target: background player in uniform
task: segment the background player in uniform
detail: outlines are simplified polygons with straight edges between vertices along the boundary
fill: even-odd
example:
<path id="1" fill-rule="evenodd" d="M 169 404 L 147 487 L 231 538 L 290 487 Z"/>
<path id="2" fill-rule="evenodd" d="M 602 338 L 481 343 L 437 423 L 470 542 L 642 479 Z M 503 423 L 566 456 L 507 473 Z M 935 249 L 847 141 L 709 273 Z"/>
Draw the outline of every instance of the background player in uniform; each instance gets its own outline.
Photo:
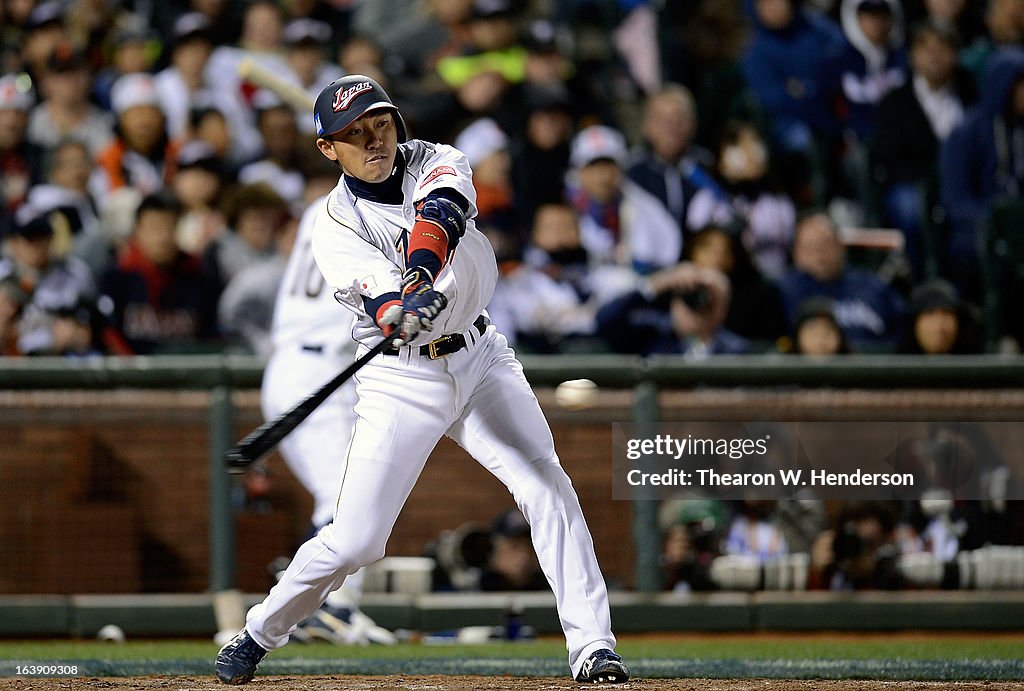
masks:
<path id="1" fill-rule="evenodd" d="M 498 277 L 494 250 L 472 222 L 476 212 L 472 173 L 464 155 L 452 147 L 407 139 L 403 119 L 379 85 L 367 77 L 352 74 L 325 87 L 315 104 L 319 151 L 342 167 L 342 179 L 319 207 L 313 230 L 313 251 L 317 264 L 339 301 L 358 315 L 353 334 L 363 353 L 395 329 L 400 332 L 391 349 L 373 358 L 356 374 L 356 418 L 333 521 L 303 545 L 267 598 L 248 612 L 246 627 L 216 656 L 217 675 L 224 683 L 245 684 L 268 651 L 283 646 L 298 623 L 311 616 L 350 573 L 382 557 L 394 523 L 436 442 L 446 433 L 507 486 L 531 527 L 531 536 L 540 564 L 554 592 L 574 678 L 582 682 L 625 682 L 630 674 L 615 652 L 606 588 L 577 496 L 557 457 L 547 422 L 506 339 L 491 326 L 484 311 Z"/>
<path id="2" fill-rule="evenodd" d="M 261 406 L 264 417 L 269 420 L 279 416 L 350 364 L 354 358 L 357 343 L 352 338 L 354 314 L 338 305 L 315 263 L 312 252 L 312 227 L 319 203 L 314 203 L 303 215 L 277 294 L 271 331 L 273 350 L 264 373 L 261 391 Z M 313 497 L 314 507 L 311 521 L 314 532 L 331 522 L 344 467 L 345 451 L 355 420 L 354 406 L 356 398 L 354 380 L 341 387 L 279 444 L 279 451 L 294 475 Z M 395 636 L 375 623 L 358 609 L 363 578 L 361 569 L 345 580 L 344 585 L 329 595 L 325 604 L 293 633 L 292 640 L 325 639 L 335 643 L 396 643 Z"/>

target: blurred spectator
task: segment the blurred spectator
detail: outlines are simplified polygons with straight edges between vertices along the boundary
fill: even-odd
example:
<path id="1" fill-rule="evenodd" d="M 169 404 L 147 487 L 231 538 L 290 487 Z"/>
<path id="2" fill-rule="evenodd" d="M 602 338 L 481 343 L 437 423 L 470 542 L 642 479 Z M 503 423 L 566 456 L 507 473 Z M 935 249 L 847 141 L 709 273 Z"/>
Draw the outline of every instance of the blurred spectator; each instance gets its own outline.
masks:
<path id="1" fill-rule="evenodd" d="M 1002 50 L 993 56 L 980 89 L 981 101 L 969 111 L 965 120 L 955 128 L 942 145 L 940 154 L 941 198 L 949 219 L 951 236 L 948 247 L 951 275 L 961 294 L 973 300 L 979 293 L 978 234 L 993 201 L 1001 197 L 1019 198 L 1024 181 L 1024 55 L 1024 50 L 1017 47 Z"/>
<path id="2" fill-rule="evenodd" d="M 647 97 L 641 127 L 645 146 L 628 169 L 627 174 L 630 179 L 658 199 L 672 215 L 680 229 L 684 228 L 689 203 L 700 188 L 715 185 L 705 167 L 714 164 L 710 153 L 691 144 L 697 127 L 697 113 L 692 94 L 684 86 L 669 84 Z"/>
<path id="3" fill-rule="evenodd" d="M 101 181 L 99 185 L 101 200 L 109 192 L 125 186 L 133 186 L 147 195 L 161 190 L 173 177 L 179 144 L 169 138 L 163 113 L 152 76 L 141 74 L 130 74 L 122 77 L 115 83 L 112 92 L 112 102 L 117 118 L 117 138 L 97 156 Z"/>
<path id="4" fill-rule="evenodd" d="M 217 311 L 219 331 L 229 344 L 251 354 L 268 357 L 273 349 L 271 338 L 272 319 L 278 288 L 284 274 L 286 263 L 293 246 L 299 222 L 293 217 L 288 219 L 275 234 L 272 254 L 247 264 L 238 271 L 225 287 L 219 298 Z"/>
<path id="5" fill-rule="evenodd" d="M 98 71 L 91 85 L 93 99 L 106 111 L 111 110 L 110 96 L 113 85 L 120 77 L 126 74 L 151 72 L 160 54 L 161 45 L 155 32 L 144 23 L 144 19 L 136 14 L 126 13 L 120 17 L 116 27 L 110 31 L 111 39 L 108 49 L 111 54 L 108 65 Z"/>
<path id="6" fill-rule="evenodd" d="M 177 171 L 171 187 L 172 192 L 182 206 L 183 212 L 178 224 L 177 239 L 179 246 L 189 254 L 200 256 L 214 239 L 226 230 L 226 223 L 219 209 L 225 183 L 225 164 L 205 142 L 195 139 L 182 147 L 177 160 Z"/>
<path id="7" fill-rule="evenodd" d="M 776 506 L 776 501 L 760 500 L 744 500 L 739 503 L 738 510 L 727 530 L 723 542 L 722 553 L 730 555 L 756 556 L 762 564 L 774 558 L 788 554 L 788 547 L 784 534 L 771 518 Z"/>
<path id="8" fill-rule="evenodd" d="M 956 71 L 956 59 L 958 44 L 957 36 L 948 25 L 930 20 L 914 28 L 911 44 L 912 79 L 886 95 L 880 103 L 871 157 L 874 181 L 880 188 L 884 222 L 901 229 L 906 239 L 906 252 L 917 276 L 923 276 L 925 261 L 921 225 L 925 210 L 925 186 L 937 186 L 939 145 L 963 119 L 966 106 L 973 102 L 976 90 L 968 75 Z"/>
<path id="9" fill-rule="evenodd" d="M 285 73 L 288 69 L 284 56 L 283 33 L 284 13 L 280 5 L 272 0 L 256 0 L 244 6 L 241 27 L 241 34 L 237 45 L 217 44 L 205 67 L 205 79 L 214 92 L 226 94 L 240 101 L 246 109 L 253 106 L 252 98 L 260 89 L 241 77 L 238 66 L 247 58 L 266 69 L 277 74 Z"/>
<path id="10" fill-rule="evenodd" d="M 826 297 L 809 297 L 798 306 L 793 329 L 792 346 L 795 354 L 813 356 L 827 356 L 849 353 L 849 348 L 844 333 L 836 319 L 832 300 Z"/>
<path id="11" fill-rule="evenodd" d="M 907 60 L 904 48 L 902 7 L 899 0 L 842 0 L 841 19 L 845 42 L 837 67 L 845 105 L 845 124 L 859 145 L 865 143 L 873 134 L 877 105 L 887 93 L 903 84 L 907 78 Z"/>
<path id="12" fill-rule="evenodd" d="M 21 66 L 31 75 L 33 82 L 38 83 L 40 77 L 47 69 L 46 63 L 53 54 L 59 44 L 70 41 L 70 37 L 66 29 L 64 15 L 64 8 L 58 0 L 44 0 L 34 5 L 22 28 L 21 47 Z"/>
<path id="13" fill-rule="evenodd" d="M 569 165 L 570 143 L 573 133 L 573 122 L 571 114 L 570 97 L 568 90 L 561 86 L 529 86 L 525 92 L 526 119 L 522 135 L 518 136 L 513 131 L 511 148 L 514 197 L 525 218 L 531 218 L 540 205 L 550 203 L 560 203 L 565 199 L 564 180 Z"/>
<path id="14" fill-rule="evenodd" d="M 972 2 L 968 0 L 904 0 L 903 5 L 908 26 L 914 26 L 920 23 L 939 24 L 951 29 L 958 35 L 965 46 L 969 46 L 984 36 L 986 30 L 984 24 L 985 2 Z"/>
<path id="15" fill-rule="evenodd" d="M 732 288 L 732 297 L 725 323 L 726 328 L 745 338 L 770 344 L 786 333 L 786 320 L 778 290 L 773 283 L 765 281 L 754 266 L 746 249 L 736 234 L 714 226 L 708 226 L 697 233 L 691 238 L 687 247 L 686 257 L 695 265 L 720 271 L 728 277 Z"/>
<path id="16" fill-rule="evenodd" d="M 337 62 L 342 74 L 362 74 L 370 77 L 384 86 L 390 92 L 393 87 L 388 83 L 390 75 L 385 69 L 385 57 L 381 49 L 371 37 L 363 35 L 353 35 L 338 49 Z"/>
<path id="17" fill-rule="evenodd" d="M 685 85 L 692 93 L 696 106 L 697 123 L 695 141 L 707 148 L 718 141 L 722 124 L 737 119 L 749 120 L 756 116 L 757 107 L 739 65 L 739 60 L 749 38 L 750 26 L 741 4 L 730 0 L 699 0 L 695 2 L 662 3 L 659 20 L 662 29 L 661 42 L 665 82 Z"/>
<path id="18" fill-rule="evenodd" d="M 7 357 L 19 355 L 17 344 L 18 338 L 18 321 L 28 297 L 13 277 L 0 280 L 0 357 Z"/>
<path id="19" fill-rule="evenodd" d="M 428 0 L 411 4 L 406 0 L 376 0 L 358 4 L 353 13 L 352 26 L 356 33 L 373 39 L 387 56 L 387 70 L 390 75 L 403 78 L 395 83 L 414 83 L 433 72 L 439 58 L 460 52 L 467 40 L 466 24 L 473 6 L 473 0 Z"/>
<path id="20" fill-rule="evenodd" d="M 235 144 L 238 133 L 230 129 L 227 118 L 221 110 L 214 108 L 199 108 L 191 111 L 189 115 L 190 135 L 189 139 L 199 141 L 211 147 L 217 157 L 226 163 L 229 175 L 236 176 L 239 160 L 239 152 Z M 248 147 L 257 154 L 261 146 L 261 140 L 258 136 L 254 136 Z"/>
<path id="21" fill-rule="evenodd" d="M 276 236 L 283 228 L 289 216 L 289 205 L 266 183 L 259 182 L 239 186 L 226 195 L 223 206 L 229 232 L 222 232 L 208 246 L 203 256 L 204 263 L 213 289 L 212 297 L 216 299 L 225 286 L 245 267 L 256 262 L 273 257 L 276 251 L 275 244 Z"/>
<path id="22" fill-rule="evenodd" d="M 730 298 L 730 289 L 727 277 L 719 271 L 695 266 L 689 263 L 682 263 L 653 274 L 643 281 L 640 288 L 625 294 L 602 307 L 596 315 L 598 332 L 616 352 L 646 355 L 657 353 L 680 354 L 690 359 L 697 360 L 720 354 L 742 354 L 749 351 L 749 342 L 723 327 Z"/>
<path id="23" fill-rule="evenodd" d="M 14 75 L 0 76 L 0 235 L 12 224 L 14 211 L 26 198 L 30 187 L 42 178 L 42 152 L 38 147 L 27 140 L 28 113 L 32 106 L 33 100 L 28 80 Z"/>
<path id="24" fill-rule="evenodd" d="M 284 28 L 282 36 L 286 48 L 285 57 L 287 65 L 287 71 L 283 73 L 284 78 L 307 92 L 314 102 L 324 86 L 345 75 L 341 67 L 327 60 L 327 47 L 332 37 L 331 26 L 325 22 L 303 17 L 290 21 Z M 302 131 L 308 135 L 316 135 L 316 129 L 308 107 L 301 109 L 294 107 L 294 115 Z"/>
<path id="25" fill-rule="evenodd" d="M 750 123 L 728 123 L 724 128 L 717 152 L 716 182 L 704 185 L 694 196 L 687 213 L 687 225 L 693 231 L 712 224 L 729 229 L 739 235 L 759 273 L 771 280 L 777 280 L 785 272 L 792 244 L 796 212 L 793 202 L 785 195 L 775 179 L 769 165 L 768 150 L 759 132 Z"/>
<path id="26" fill-rule="evenodd" d="M 961 301 L 954 286 L 941 279 L 933 279 L 914 288 L 908 301 L 907 322 L 905 327 L 901 352 L 915 354 L 974 354 L 983 352 L 981 320 L 976 308 Z"/>
<path id="27" fill-rule="evenodd" d="M 834 528 L 823 532 L 815 541 L 811 551 L 811 569 L 808 587 L 838 590 L 882 589 L 893 590 L 903 587 L 903 580 L 897 568 L 898 549 L 895 508 L 892 502 L 872 501 L 860 501 L 844 506 L 838 516 Z"/>
<path id="28" fill-rule="evenodd" d="M 77 257 L 54 258 L 51 251 L 54 229 L 49 218 L 43 215 L 32 218 L 23 218 L 6 237 L 4 258 L 0 260 L 0 281 L 14 280 L 27 297 L 17 327 L 17 348 L 20 353 L 28 355 L 62 354 L 73 345 L 63 338 L 68 333 L 55 325 L 60 312 L 95 305 L 96 295 L 96 282 L 89 268 Z"/>
<path id="29" fill-rule="evenodd" d="M 504 237 L 505 245 L 497 244 L 500 277 L 487 311 L 509 340 L 535 352 L 563 351 L 576 342 L 590 342 L 585 338 L 594 333 L 594 313 L 600 300 L 607 297 L 595 293 L 596 283 L 588 265 L 588 257 L 580 242 L 578 216 L 572 208 L 562 203 L 541 206 L 535 215 L 530 246 L 526 262 L 522 262 L 522 248 L 514 245 L 514 238 Z"/>
<path id="30" fill-rule="evenodd" d="M 992 55 L 1002 48 L 1019 46 L 1024 37 L 1024 0 L 987 0 L 984 15 L 984 22 L 987 34 L 963 49 L 960 54 L 960 62 L 975 75 L 977 82 L 981 84 L 988 69 Z"/>
<path id="31" fill-rule="evenodd" d="M 305 183 L 298 152 L 299 133 L 294 109 L 280 102 L 276 96 L 263 91 L 257 98 L 257 126 L 264 146 L 261 158 L 242 167 L 238 175 L 239 182 L 246 185 L 261 183 L 268 185 L 289 204 L 300 207 Z M 310 116 L 305 119 L 313 122 Z"/>
<path id="32" fill-rule="evenodd" d="M 60 213 L 61 220 L 54 251 L 61 255 L 71 251 L 87 261 L 92 269 L 98 268 L 90 260 L 86 248 L 91 245 L 95 236 L 102 234 L 97 213 L 97 207 L 92 195 L 90 185 L 94 168 L 94 162 L 85 144 L 73 139 L 60 141 L 46 156 L 46 182 L 35 186 L 29 192 L 27 203 L 34 213 Z"/>
<path id="33" fill-rule="evenodd" d="M 170 64 L 154 76 L 154 82 L 161 105 L 167 119 L 167 130 L 171 138 L 183 141 L 191 136 L 202 137 L 193 121 L 193 113 L 197 110 L 217 109 L 223 117 L 231 122 L 231 135 L 228 142 L 229 149 L 220 154 L 235 165 L 247 160 L 258 152 L 259 144 L 251 117 L 237 92 L 216 88 L 215 83 L 208 76 L 207 69 L 214 46 L 212 28 L 206 15 L 200 12 L 182 14 L 174 23 L 169 43 Z"/>
<path id="34" fill-rule="evenodd" d="M 753 38 L 741 63 L 748 86 L 752 89 L 769 121 L 772 147 L 779 152 L 780 173 L 789 186 L 789 192 L 802 207 L 827 201 L 834 185 L 833 159 L 839 133 L 839 122 L 833 108 L 833 96 L 838 88 L 832 73 L 842 44 L 841 32 L 831 21 L 803 10 L 797 0 L 749 0 L 754 22 Z"/>
<path id="35" fill-rule="evenodd" d="M 710 577 L 711 561 L 720 554 L 719 539 L 726 524 L 727 511 L 720 501 L 712 499 L 664 500 L 659 511 L 659 522 L 663 527 L 664 536 L 660 561 L 663 573 L 664 588 L 675 592 L 708 591 L 717 587 Z"/>
<path id="36" fill-rule="evenodd" d="M 441 57 L 436 63 L 436 80 L 425 80 L 425 92 L 410 104 L 411 126 L 420 138 L 450 142 L 452 123 L 487 116 L 494 118 L 507 132 L 518 128 L 522 115 L 522 85 L 525 79 L 526 50 L 520 41 L 516 23 L 516 8 L 512 0 L 474 0 L 471 13 L 466 23 L 466 41 L 459 52 Z"/>
<path id="37" fill-rule="evenodd" d="M 112 138 L 112 122 L 109 115 L 90 103 L 91 73 L 84 55 L 68 43 L 59 43 L 46 63 L 46 68 L 40 75 L 40 92 L 43 99 L 32 111 L 28 125 L 28 139 L 44 149 L 54 148 L 63 138 L 77 138 L 88 146 L 91 154 L 96 155 L 110 143 Z"/>
<path id="38" fill-rule="evenodd" d="M 519 209 L 514 200 L 510 173 L 511 161 L 508 149 L 508 137 L 491 118 L 483 118 L 476 121 L 463 130 L 456 139 L 454 146 L 465 154 L 473 171 L 473 185 L 477 194 L 476 204 L 477 208 L 476 226 L 490 236 L 493 231 L 508 236 L 509 240 L 521 246 L 526 242 L 524 223 Z"/>
<path id="39" fill-rule="evenodd" d="M 481 573 L 480 586 L 481 591 L 503 591 L 548 590 L 549 586 L 540 568 L 531 539 L 529 525 L 521 512 L 516 508 L 505 510 L 493 520 L 491 535 L 491 548 L 487 564 Z"/>
<path id="40" fill-rule="evenodd" d="M 215 295 L 205 278 L 199 261 L 179 248 L 176 241 L 177 224 L 182 210 L 178 202 L 167 194 L 145 196 L 138 208 L 131 238 L 115 266 L 103 278 L 101 304 L 105 302 L 110 305 L 109 322 L 102 337 L 107 349 L 114 354 L 123 355 L 186 351 L 212 347 L 215 334 Z"/>
<path id="41" fill-rule="evenodd" d="M 898 342 L 903 311 L 903 302 L 899 295 L 872 273 L 847 265 L 845 249 L 838 235 L 838 230 L 830 218 L 822 213 L 812 213 L 802 218 L 797 225 L 793 254 L 793 266 L 779 281 L 779 287 L 790 324 L 795 326 L 798 306 L 808 298 L 821 295 L 833 299 L 836 320 L 849 340 L 852 350 L 874 352 L 894 349 Z"/>
<path id="42" fill-rule="evenodd" d="M 444 530 L 439 538 L 426 546 L 425 553 L 436 560 L 433 589 L 444 591 L 507 591 L 548 590 L 549 586 L 542 573 L 531 540 L 528 523 L 517 507 L 500 512 L 489 527 L 479 523 L 467 523 L 454 530 Z"/>
<path id="43" fill-rule="evenodd" d="M 625 140 L 619 132 L 609 127 L 597 125 L 584 128 L 573 140 L 570 158 L 572 176 L 568 186 L 568 198 L 579 213 L 582 243 L 594 261 L 630 267 L 639 274 L 648 274 L 659 268 L 673 265 L 680 259 L 682 247 L 682 232 L 660 201 L 624 176 L 623 169 L 627 154 Z"/>

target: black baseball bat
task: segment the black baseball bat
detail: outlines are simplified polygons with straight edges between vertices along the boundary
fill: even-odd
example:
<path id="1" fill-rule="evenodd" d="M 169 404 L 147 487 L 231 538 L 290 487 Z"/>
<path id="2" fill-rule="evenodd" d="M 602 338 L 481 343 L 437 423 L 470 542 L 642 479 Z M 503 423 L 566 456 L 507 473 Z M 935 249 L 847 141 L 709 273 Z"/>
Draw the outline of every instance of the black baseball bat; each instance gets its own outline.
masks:
<path id="1" fill-rule="evenodd" d="M 399 335 L 400 330 L 396 329 L 368 352 L 292 408 L 274 419 L 266 422 L 242 439 L 237 445 L 226 452 L 225 459 L 229 472 L 233 474 L 241 474 L 291 432 L 334 392 L 370 360 L 388 347 Z"/>

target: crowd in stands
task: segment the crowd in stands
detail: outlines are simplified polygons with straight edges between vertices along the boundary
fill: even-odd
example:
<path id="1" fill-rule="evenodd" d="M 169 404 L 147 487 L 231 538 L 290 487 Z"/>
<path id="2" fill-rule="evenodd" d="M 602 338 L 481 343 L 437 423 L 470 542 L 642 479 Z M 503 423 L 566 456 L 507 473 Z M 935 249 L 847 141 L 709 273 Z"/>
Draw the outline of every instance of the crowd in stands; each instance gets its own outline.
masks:
<path id="1" fill-rule="evenodd" d="M 1007 300 L 1024 280 L 1019 193 L 1024 176 L 1024 0 L 531 0 L 191 0 L 103 2 L 13 0 L 0 3 L 0 353 L 10 356 L 239 351 L 265 354 L 273 299 L 299 213 L 337 182 L 338 170 L 316 152 L 312 115 L 240 76 L 239 65 L 250 59 L 309 96 L 346 73 L 366 73 L 381 82 L 399 105 L 412 136 L 458 145 L 475 170 L 479 227 L 494 244 L 501 274 L 490 315 L 521 351 L 675 353 L 694 360 L 722 353 L 781 352 L 804 354 L 1018 352 L 1024 330 L 1019 301 Z"/>

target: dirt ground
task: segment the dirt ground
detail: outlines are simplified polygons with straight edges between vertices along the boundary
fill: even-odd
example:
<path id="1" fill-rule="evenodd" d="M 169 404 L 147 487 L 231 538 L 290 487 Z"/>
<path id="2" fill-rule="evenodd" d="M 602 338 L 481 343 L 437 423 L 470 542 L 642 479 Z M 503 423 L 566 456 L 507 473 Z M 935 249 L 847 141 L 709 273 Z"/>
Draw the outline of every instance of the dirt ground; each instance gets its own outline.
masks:
<path id="1" fill-rule="evenodd" d="M 467 691 L 490 690 L 529 691 L 569 691 L 587 688 L 568 679 L 477 676 L 396 676 L 260 676 L 246 687 L 247 691 L 336 691 L 347 690 L 370 691 Z M 971 681 L 967 682 L 929 682 L 913 681 L 744 679 L 736 680 L 701 679 L 636 679 L 624 685 L 592 687 L 628 691 L 950 691 L 1024 691 L 1024 682 Z M 211 677 L 168 677 L 38 679 L 0 678 L 0 691 L 43 691 L 124 689 L 140 691 L 224 691 L 225 687 Z"/>

